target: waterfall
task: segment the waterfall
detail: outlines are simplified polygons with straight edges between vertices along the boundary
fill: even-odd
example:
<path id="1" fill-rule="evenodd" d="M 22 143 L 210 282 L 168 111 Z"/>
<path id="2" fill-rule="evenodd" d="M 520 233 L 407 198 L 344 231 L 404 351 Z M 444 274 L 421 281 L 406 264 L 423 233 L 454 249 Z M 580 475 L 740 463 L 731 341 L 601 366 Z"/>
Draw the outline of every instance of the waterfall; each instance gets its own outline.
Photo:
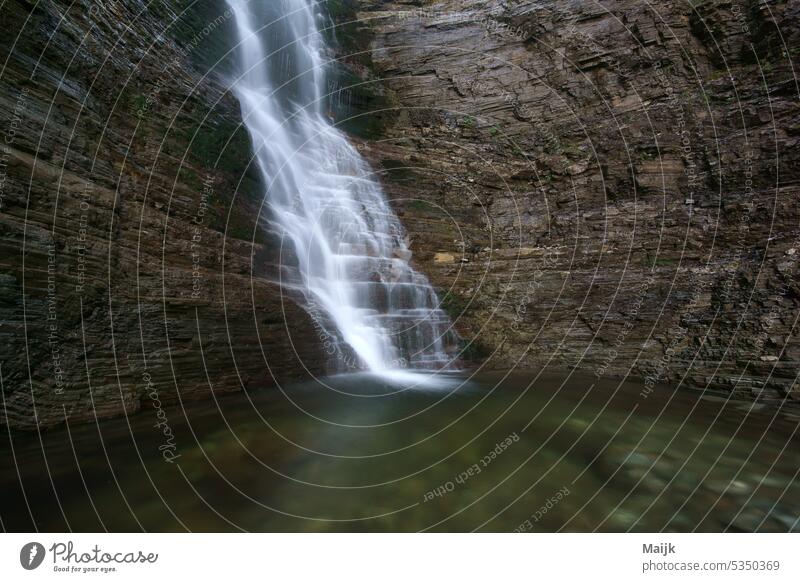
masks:
<path id="1" fill-rule="evenodd" d="M 404 229 L 386 201 L 380 185 L 368 164 L 328 117 L 325 106 L 326 46 L 318 27 L 317 4 L 308 0 L 227 0 L 235 18 L 239 44 L 236 51 L 240 72 L 231 87 L 240 101 L 244 123 L 252 139 L 257 163 L 266 185 L 266 202 L 269 208 L 269 227 L 282 235 L 293 253 L 293 260 L 287 262 L 283 286 L 300 291 L 302 304 L 333 341 L 337 372 L 355 368 L 386 374 L 401 368 L 441 369 L 450 367 L 458 340 L 448 316 L 439 307 L 439 299 L 425 276 L 412 269 Z"/>

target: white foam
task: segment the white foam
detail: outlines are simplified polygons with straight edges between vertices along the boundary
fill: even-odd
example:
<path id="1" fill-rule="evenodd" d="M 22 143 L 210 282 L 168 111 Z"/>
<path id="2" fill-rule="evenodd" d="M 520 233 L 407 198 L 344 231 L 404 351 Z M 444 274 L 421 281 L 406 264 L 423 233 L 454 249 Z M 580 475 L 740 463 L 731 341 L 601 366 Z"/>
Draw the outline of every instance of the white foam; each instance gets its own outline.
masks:
<path id="1" fill-rule="evenodd" d="M 309 306 L 322 311 L 322 322 L 332 337 L 353 349 L 361 368 L 384 374 L 388 379 L 411 379 L 400 367 L 443 368 L 451 364 L 446 348 L 457 340 L 448 317 L 438 308 L 439 300 L 426 278 L 410 268 L 404 231 L 367 164 L 341 131 L 335 128 L 324 110 L 325 94 L 324 41 L 316 24 L 319 17 L 308 0 L 283 0 L 279 2 L 254 2 L 227 0 L 236 18 L 239 40 L 237 51 L 242 74 L 232 86 L 241 104 L 244 122 L 252 138 L 257 162 L 267 185 L 266 196 L 275 230 L 285 235 L 297 256 L 301 287 Z M 404 291 L 392 290 L 400 283 L 416 285 Z M 419 383 L 429 381 L 413 375 Z"/>

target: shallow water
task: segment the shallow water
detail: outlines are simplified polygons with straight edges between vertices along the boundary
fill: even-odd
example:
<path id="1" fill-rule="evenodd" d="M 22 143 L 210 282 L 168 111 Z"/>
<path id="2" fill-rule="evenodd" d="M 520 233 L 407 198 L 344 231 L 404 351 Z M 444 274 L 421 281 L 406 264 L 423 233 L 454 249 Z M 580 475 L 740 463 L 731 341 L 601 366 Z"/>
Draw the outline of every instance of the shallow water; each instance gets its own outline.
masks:
<path id="1" fill-rule="evenodd" d="M 27 530 L 41 530 L 184 531 L 256 530 L 261 531 L 594 531 L 787 531 L 800 529 L 800 452 L 795 413 L 665 387 L 644 397 L 641 384 L 512 373 L 481 374 L 468 380 L 467 373 L 418 382 L 415 375 L 392 383 L 363 373 L 166 408 L 166 422 L 174 434 L 175 462 L 166 462 L 162 452 L 168 442 L 148 401 L 139 415 L 48 432 L 41 435 L 14 435 L 12 451 L 6 434 L 0 446 L 2 457 L 0 516 L 5 530 Z"/>

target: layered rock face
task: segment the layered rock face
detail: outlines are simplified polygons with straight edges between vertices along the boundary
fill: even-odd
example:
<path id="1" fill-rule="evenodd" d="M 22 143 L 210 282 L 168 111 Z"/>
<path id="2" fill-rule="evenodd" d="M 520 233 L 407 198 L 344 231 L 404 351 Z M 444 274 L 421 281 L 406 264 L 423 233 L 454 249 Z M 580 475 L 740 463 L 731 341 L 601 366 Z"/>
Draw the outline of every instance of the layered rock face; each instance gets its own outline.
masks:
<path id="1" fill-rule="evenodd" d="M 417 267 L 437 285 L 467 344 L 464 356 L 489 367 L 578 368 L 601 377 L 631 374 L 645 378 L 643 394 L 680 383 L 724 389 L 749 397 L 797 397 L 798 217 L 798 87 L 791 64 L 798 47 L 799 2 L 638 2 L 338 0 L 326 3 L 336 23 L 329 35 L 344 64 L 331 86 L 331 110 L 379 174 L 409 234 Z M 232 19 L 223 2 L 12 2 L 1 6 L 0 71 L 0 225 L 3 269 L 0 302 L 3 424 L 27 429 L 121 414 L 228 391 L 265 386 L 324 370 L 319 326 L 275 285 L 281 240 L 265 230 L 262 190 L 237 102 L 226 92 Z"/>
<path id="2" fill-rule="evenodd" d="M 318 327 L 274 282 L 280 241 L 258 225 L 265 216 L 257 170 L 250 165 L 252 150 L 236 100 L 226 91 L 225 74 L 233 18 L 223 2 L 6 2 L 0 9 L 2 20 L 0 91 L 0 125 L 3 135 L 0 181 L 3 272 L 0 303 L 3 415 L 0 422 L 15 428 L 30 428 L 147 410 L 162 422 L 162 405 L 227 391 L 262 387 L 323 369 Z"/>
<path id="3" fill-rule="evenodd" d="M 676 2 L 454 1 L 345 0 L 337 4 L 343 59 L 362 83 L 345 90 L 363 139 L 360 146 L 380 173 L 409 232 L 418 266 L 447 294 L 444 301 L 470 345 L 468 351 L 493 367 L 576 367 L 600 377 L 631 374 L 644 378 L 643 394 L 680 383 L 728 390 L 749 397 L 798 397 L 798 276 L 798 86 L 791 64 L 798 47 L 800 3 L 793 1 Z"/>

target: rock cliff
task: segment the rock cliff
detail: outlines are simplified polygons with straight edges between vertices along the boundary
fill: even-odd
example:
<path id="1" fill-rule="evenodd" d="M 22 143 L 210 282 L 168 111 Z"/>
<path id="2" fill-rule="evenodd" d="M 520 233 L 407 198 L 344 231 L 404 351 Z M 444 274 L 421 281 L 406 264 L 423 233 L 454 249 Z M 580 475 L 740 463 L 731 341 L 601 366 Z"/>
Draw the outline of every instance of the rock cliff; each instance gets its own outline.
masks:
<path id="1" fill-rule="evenodd" d="M 466 343 L 463 357 L 489 367 L 578 368 L 599 378 L 631 374 L 644 379 L 643 394 L 684 383 L 754 398 L 797 398 L 798 235 L 798 87 L 792 63 L 798 49 L 800 1 L 621 1 L 333 0 L 325 4 L 334 21 L 327 31 L 341 65 L 331 83 L 331 114 L 371 162 L 409 233 L 415 262 L 437 286 Z M 0 225 L 3 267 L 0 300 L 3 424 L 27 429 L 120 414 L 229 391 L 266 386 L 325 369 L 318 325 L 275 285 L 281 241 L 265 229 L 261 188 L 236 100 L 226 91 L 232 21 L 223 1 L 9 1 L 0 8 L 0 102 Z"/>
<path id="2" fill-rule="evenodd" d="M 238 104 L 225 88 L 232 21 L 224 2 L 143 1 L 11 2 L 1 6 L 0 120 L 3 144 L 0 162 L 0 230 L 2 234 L 2 284 L 0 288 L 0 354 L 4 416 L 0 421 L 15 428 L 31 428 L 147 410 L 158 416 L 163 405 L 228 391 L 265 386 L 323 369 L 315 324 L 274 284 L 280 241 L 257 224 L 264 215 L 258 173 L 251 165 L 251 144 L 241 122 Z"/>
<path id="3" fill-rule="evenodd" d="M 349 115 L 361 120 L 361 147 L 380 172 L 410 234 L 415 260 L 445 294 L 445 302 L 469 345 L 467 354 L 480 356 L 490 367 L 576 367 L 600 377 L 630 374 L 644 378 L 643 394 L 680 383 L 721 389 L 748 397 L 797 398 L 798 235 L 798 85 L 792 63 L 798 52 L 800 3 L 751 0 L 647 3 L 636 0 L 602 1 L 340 0 L 335 20 L 350 43 L 343 46 L 342 59 L 359 79 L 348 88 Z"/>

